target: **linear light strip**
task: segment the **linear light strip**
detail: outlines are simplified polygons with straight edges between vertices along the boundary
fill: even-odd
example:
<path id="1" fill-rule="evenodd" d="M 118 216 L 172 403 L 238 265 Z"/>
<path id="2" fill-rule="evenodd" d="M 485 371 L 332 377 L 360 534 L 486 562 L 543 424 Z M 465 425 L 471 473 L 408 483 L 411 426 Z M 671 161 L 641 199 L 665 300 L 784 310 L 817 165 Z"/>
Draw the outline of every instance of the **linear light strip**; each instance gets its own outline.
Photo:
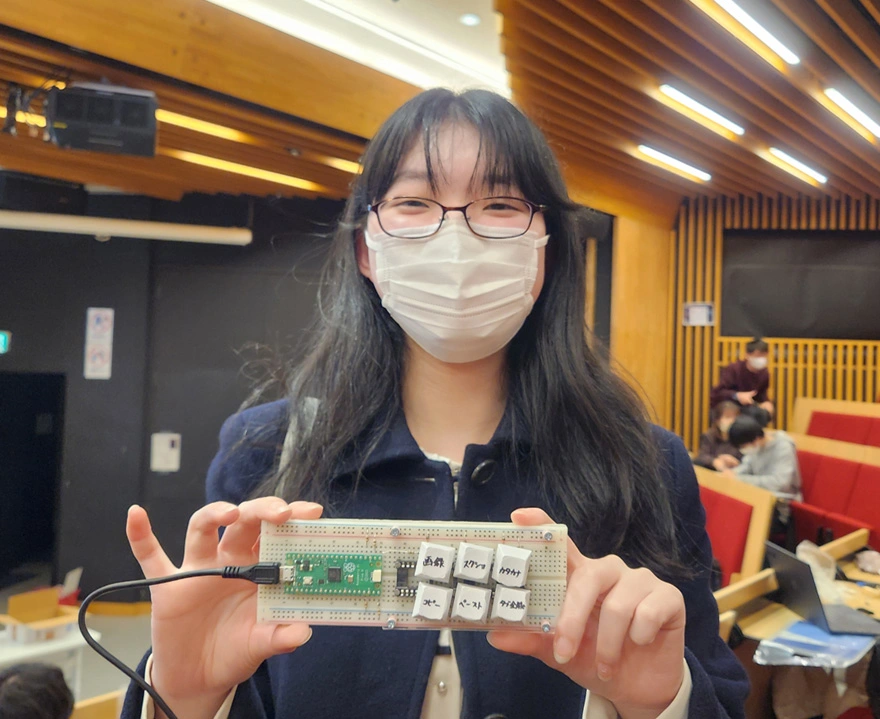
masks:
<path id="1" fill-rule="evenodd" d="M 853 119 L 872 134 L 876 138 L 880 138 L 880 125 L 870 117 L 836 89 L 830 88 L 825 90 L 825 95 L 830 99 Z"/>
<path id="2" fill-rule="evenodd" d="M 300 178 L 217 158 L 181 150 L 171 149 L 162 149 L 162 154 L 176 159 L 206 167 L 296 188 L 312 192 L 329 194 L 328 188 L 314 182 Z"/>
<path id="3" fill-rule="evenodd" d="M 640 152 L 660 162 L 675 168 L 678 170 L 703 181 L 707 182 L 711 180 L 711 175 L 704 171 L 646 145 L 639 145 L 638 148 Z"/>
<path id="4" fill-rule="evenodd" d="M 826 183 L 828 178 L 824 175 L 783 151 L 775 147 L 771 147 L 769 152 L 778 159 L 788 164 L 822 184 Z"/>
<path id="5" fill-rule="evenodd" d="M 716 3 L 787 63 L 791 65 L 796 65 L 800 63 L 799 57 L 772 34 L 750 15 L 732 0 L 715 0 Z"/>
<path id="6" fill-rule="evenodd" d="M 664 84 L 659 88 L 663 93 L 669 97 L 712 121 L 738 135 L 743 135 L 745 131 L 742 127 L 706 106 L 670 85 Z"/>

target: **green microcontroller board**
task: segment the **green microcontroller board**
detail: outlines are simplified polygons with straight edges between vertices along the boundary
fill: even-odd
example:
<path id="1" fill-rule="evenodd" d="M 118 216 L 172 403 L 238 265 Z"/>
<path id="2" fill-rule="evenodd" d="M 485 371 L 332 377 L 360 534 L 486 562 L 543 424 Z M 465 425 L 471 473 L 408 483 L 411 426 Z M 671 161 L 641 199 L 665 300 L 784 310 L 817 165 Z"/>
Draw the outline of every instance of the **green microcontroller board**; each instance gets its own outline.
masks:
<path id="1" fill-rule="evenodd" d="M 382 554 L 291 553 L 287 553 L 286 564 L 294 568 L 293 578 L 284 584 L 284 593 L 291 594 L 375 596 L 381 595 Z"/>

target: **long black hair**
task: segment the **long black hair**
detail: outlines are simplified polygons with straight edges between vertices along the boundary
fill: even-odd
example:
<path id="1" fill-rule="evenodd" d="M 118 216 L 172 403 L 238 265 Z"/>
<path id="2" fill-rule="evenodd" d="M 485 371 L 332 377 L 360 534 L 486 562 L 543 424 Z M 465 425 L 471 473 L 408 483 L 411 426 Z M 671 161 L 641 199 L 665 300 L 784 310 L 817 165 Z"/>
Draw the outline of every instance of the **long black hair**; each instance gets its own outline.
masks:
<path id="1" fill-rule="evenodd" d="M 405 334 L 384 309 L 372 283 L 359 272 L 355 247 L 366 220 L 367 206 L 381 200 L 392 184 L 401 161 L 414 147 L 423 146 L 429 179 L 433 186 L 441 169 L 435 166 L 438 131 L 450 122 L 470 124 L 479 133 L 481 164 L 488 185 L 517 187 L 529 201 L 548 206 L 544 217 L 549 235 L 545 285 L 521 329 L 507 348 L 507 384 L 509 416 L 519 419 L 514 430 L 529 438 L 528 465 L 549 503 L 549 498 L 581 549 L 591 557 L 617 553 L 629 563 L 647 567 L 666 577 L 687 574 L 676 553 L 675 528 L 669 501 L 660 473 L 662 460 L 643 407 L 630 387 L 613 374 L 604 360 L 590 348 L 585 320 L 585 243 L 578 230 L 583 209 L 569 199 L 559 166 L 542 133 L 514 105 L 495 93 L 473 89 L 459 94 L 439 88 L 421 93 L 397 110 L 384 124 L 368 146 L 332 244 L 326 279 L 319 292 L 319 316 L 309 353 L 293 373 L 290 385 L 291 455 L 256 493 L 327 502 L 330 482 L 340 457 L 367 457 L 388 430 L 401 407 L 401 385 L 406 354 Z"/>

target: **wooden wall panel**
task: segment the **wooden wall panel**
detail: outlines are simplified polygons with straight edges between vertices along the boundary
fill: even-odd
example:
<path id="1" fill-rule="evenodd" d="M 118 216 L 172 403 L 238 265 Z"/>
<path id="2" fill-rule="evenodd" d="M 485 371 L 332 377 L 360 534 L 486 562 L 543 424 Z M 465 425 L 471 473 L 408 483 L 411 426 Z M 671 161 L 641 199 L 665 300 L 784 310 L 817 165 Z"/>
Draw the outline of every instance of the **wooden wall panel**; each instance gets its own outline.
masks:
<path id="1" fill-rule="evenodd" d="M 700 433 L 709 426 L 709 391 L 719 376 L 720 368 L 741 357 L 748 338 L 720 336 L 721 298 L 721 263 L 724 229 L 768 230 L 773 229 L 829 230 L 834 229 L 880 230 L 880 199 L 869 197 L 759 196 L 755 197 L 717 198 L 698 197 L 685 200 L 678 215 L 670 261 L 675 270 L 671 291 L 675 302 L 675 314 L 671 321 L 669 422 L 665 424 L 682 437 L 690 450 L 697 448 Z M 795 399 L 799 396 L 875 402 L 880 392 L 880 342 L 827 340 L 819 338 L 766 338 L 770 346 L 771 395 L 778 407 L 777 427 L 786 428 L 792 416 Z M 708 301 L 716 304 L 716 327 L 681 327 L 681 306 L 687 301 Z"/>
<path id="2" fill-rule="evenodd" d="M 670 266 L 672 249 L 670 230 L 664 225 L 652 224 L 625 216 L 617 216 L 614 225 L 611 315 L 611 355 L 621 375 L 637 389 L 652 411 L 655 421 L 668 425 L 668 404 L 670 369 L 667 352 L 671 334 L 670 309 Z"/>

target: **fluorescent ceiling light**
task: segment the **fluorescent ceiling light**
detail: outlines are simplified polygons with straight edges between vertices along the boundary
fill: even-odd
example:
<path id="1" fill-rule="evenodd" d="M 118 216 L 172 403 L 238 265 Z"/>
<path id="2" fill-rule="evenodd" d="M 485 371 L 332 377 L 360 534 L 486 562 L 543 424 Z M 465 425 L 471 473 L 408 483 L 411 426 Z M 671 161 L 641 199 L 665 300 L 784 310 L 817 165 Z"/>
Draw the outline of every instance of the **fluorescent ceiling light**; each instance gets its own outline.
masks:
<path id="1" fill-rule="evenodd" d="M 822 184 L 826 183 L 828 178 L 824 175 L 791 156 L 778 148 L 772 147 L 769 151 L 773 156 L 817 181 Z"/>
<path id="2" fill-rule="evenodd" d="M 314 182 L 300 178 L 217 158 L 180 150 L 166 148 L 160 150 L 161 154 L 183 161 L 236 174 L 316 193 L 333 194 L 325 187 Z"/>
<path id="3" fill-rule="evenodd" d="M 648 146 L 644 145 L 639 145 L 638 150 L 643 154 L 651 158 L 663 166 L 668 166 L 664 169 L 675 168 L 677 174 L 685 176 L 689 179 L 697 179 L 704 182 L 711 181 L 711 175 L 706 172 Z"/>
<path id="4" fill-rule="evenodd" d="M 246 143 L 251 140 L 248 135 L 238 130 L 166 110 L 159 108 L 155 114 L 157 121 L 220 138 L 238 142 Z"/>
<path id="5" fill-rule="evenodd" d="M 743 135 L 745 131 L 742 127 L 668 84 L 665 84 L 660 87 L 661 92 L 672 99 L 708 119 L 718 124 L 737 135 Z"/>
<path id="6" fill-rule="evenodd" d="M 423 88 L 454 84 L 448 77 L 448 70 L 452 70 L 469 82 L 490 88 L 506 97 L 511 97 L 506 72 L 495 72 L 490 68 L 476 68 L 466 60 L 460 61 L 409 39 L 324 0 L 300 0 L 298 4 L 305 4 L 379 38 L 438 67 L 430 69 L 400 58 L 400 53 L 379 51 L 365 42 L 352 41 L 350 34 L 312 17 L 304 16 L 303 8 L 282 12 L 256 0 L 208 0 L 214 4 L 384 73 Z"/>
<path id="7" fill-rule="evenodd" d="M 472 13 L 467 13 L 459 16 L 459 22 L 464 25 L 469 27 L 473 27 L 478 25 L 481 23 L 481 19 L 478 14 Z"/>
<path id="8" fill-rule="evenodd" d="M 791 65 L 796 65 L 800 63 L 799 57 L 732 0 L 715 0 L 716 3 L 787 63 Z"/>
<path id="9" fill-rule="evenodd" d="M 880 138 L 880 125 L 870 117 L 836 89 L 830 88 L 825 90 L 825 95 L 830 99 L 849 116 L 876 138 Z"/>
<path id="10" fill-rule="evenodd" d="M 251 229 L 182 224 L 70 215 L 0 210 L 0 228 L 70 234 L 89 235 L 98 238 L 118 237 L 234 245 L 246 245 L 252 242 Z"/>

